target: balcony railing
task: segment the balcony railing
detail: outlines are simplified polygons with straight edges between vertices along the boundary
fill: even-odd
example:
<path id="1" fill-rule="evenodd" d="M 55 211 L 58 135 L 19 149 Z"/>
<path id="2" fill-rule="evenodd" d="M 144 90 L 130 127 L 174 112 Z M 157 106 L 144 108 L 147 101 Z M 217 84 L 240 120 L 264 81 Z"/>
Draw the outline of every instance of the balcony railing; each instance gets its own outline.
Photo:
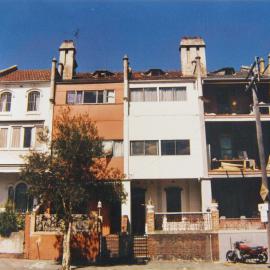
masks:
<path id="1" fill-rule="evenodd" d="M 156 212 L 155 215 L 155 231 L 173 232 L 186 231 L 205 231 L 212 230 L 212 222 L 211 213 L 209 212 L 169 212 L 171 213 L 163 212 Z"/>

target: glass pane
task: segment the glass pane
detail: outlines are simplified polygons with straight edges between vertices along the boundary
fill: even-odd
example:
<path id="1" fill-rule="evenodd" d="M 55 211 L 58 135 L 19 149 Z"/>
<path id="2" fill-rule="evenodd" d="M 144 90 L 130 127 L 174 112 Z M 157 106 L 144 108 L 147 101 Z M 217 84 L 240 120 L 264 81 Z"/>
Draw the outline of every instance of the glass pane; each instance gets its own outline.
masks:
<path id="1" fill-rule="evenodd" d="M 21 128 L 19 127 L 13 127 L 12 130 L 12 138 L 11 147 L 14 148 L 19 148 L 20 146 L 20 138 Z"/>
<path id="2" fill-rule="evenodd" d="M 123 141 L 114 141 L 113 150 L 113 156 L 117 157 L 122 156 L 123 156 Z"/>
<path id="3" fill-rule="evenodd" d="M 111 155 L 113 150 L 113 141 L 103 141 L 102 144 L 103 149 L 103 153 L 107 155 Z"/>
<path id="4" fill-rule="evenodd" d="M 134 141 L 132 142 L 131 143 L 131 155 L 144 155 L 144 141 Z"/>
<path id="5" fill-rule="evenodd" d="M 158 155 L 158 141 L 145 141 L 145 155 Z"/>
<path id="6" fill-rule="evenodd" d="M 76 94 L 76 104 L 82 104 L 83 102 L 83 92 L 81 91 L 77 91 Z"/>
<path id="7" fill-rule="evenodd" d="M 188 140 L 176 140 L 176 155 L 190 155 L 190 141 Z"/>
<path id="8" fill-rule="evenodd" d="M 172 101 L 174 100 L 173 96 L 174 98 L 173 92 L 173 88 L 169 87 L 161 87 L 160 90 L 160 101 Z"/>
<path id="9" fill-rule="evenodd" d="M 132 102 L 139 102 L 144 100 L 143 97 L 143 89 L 141 88 L 137 88 L 139 89 L 131 89 L 130 92 L 130 98 Z"/>
<path id="10" fill-rule="evenodd" d="M 104 91 L 98 91 L 98 103 L 104 103 Z"/>
<path id="11" fill-rule="evenodd" d="M 75 102 L 75 91 L 67 91 L 67 104 L 74 104 Z"/>
<path id="12" fill-rule="evenodd" d="M 187 96 L 186 89 L 185 87 L 177 87 L 175 88 L 174 89 L 174 100 L 177 101 L 185 101 L 187 100 Z"/>
<path id="13" fill-rule="evenodd" d="M 27 208 L 27 188 L 26 184 L 22 183 L 21 183 L 17 185 L 15 191 L 15 209 L 18 211 L 26 212 Z"/>
<path id="14" fill-rule="evenodd" d="M 29 148 L 31 145 L 32 129 L 32 127 L 25 127 L 24 130 L 24 140 L 23 147 L 25 148 Z"/>
<path id="15" fill-rule="evenodd" d="M 39 109 L 40 93 L 36 91 L 32 91 L 34 92 L 29 93 L 28 98 L 28 109 L 26 110 L 31 111 L 38 111 Z"/>
<path id="16" fill-rule="evenodd" d="M 0 106 L 0 111 L 3 112 L 9 112 L 11 108 L 11 97 L 12 97 L 11 93 L 7 92 L 6 92 L 1 95 Z"/>
<path id="17" fill-rule="evenodd" d="M 144 100 L 149 102 L 153 101 L 157 101 L 157 88 L 144 88 Z"/>
<path id="18" fill-rule="evenodd" d="M 6 148 L 7 146 L 7 139 L 8 129 L 6 128 L 1 128 L 0 131 L 0 148 Z"/>
<path id="19" fill-rule="evenodd" d="M 175 140 L 164 140 L 162 141 L 161 142 L 161 155 L 175 155 Z"/>
<path id="20" fill-rule="evenodd" d="M 97 101 L 97 95 L 96 91 L 84 91 L 84 103 L 96 103 Z"/>
<path id="21" fill-rule="evenodd" d="M 106 102 L 109 103 L 115 103 L 115 94 L 114 90 L 107 90 L 106 93 L 107 97 L 106 95 Z"/>

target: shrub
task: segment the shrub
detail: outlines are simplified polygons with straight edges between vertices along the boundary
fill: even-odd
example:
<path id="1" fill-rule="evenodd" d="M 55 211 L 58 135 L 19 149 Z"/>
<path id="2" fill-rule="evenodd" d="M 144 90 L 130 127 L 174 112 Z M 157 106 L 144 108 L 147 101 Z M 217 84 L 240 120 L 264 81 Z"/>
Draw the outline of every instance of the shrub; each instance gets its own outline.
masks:
<path id="1" fill-rule="evenodd" d="M 7 211 L 0 213 L 0 235 L 4 237 L 8 237 L 10 236 L 12 232 L 14 232 L 18 231 L 17 221 L 16 214 L 12 211 Z"/>

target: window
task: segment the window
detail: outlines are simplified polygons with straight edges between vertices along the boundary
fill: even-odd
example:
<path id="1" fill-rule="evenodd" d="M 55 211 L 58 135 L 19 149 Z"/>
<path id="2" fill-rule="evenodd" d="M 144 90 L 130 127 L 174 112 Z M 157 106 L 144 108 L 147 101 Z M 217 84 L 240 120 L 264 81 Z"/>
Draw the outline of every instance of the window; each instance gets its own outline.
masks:
<path id="1" fill-rule="evenodd" d="M 24 134 L 23 147 L 26 148 L 27 148 L 31 147 L 32 139 L 32 129 L 34 128 L 30 127 L 24 127 Z"/>
<path id="2" fill-rule="evenodd" d="M 35 146 L 36 148 L 40 148 L 41 147 L 43 143 L 40 141 L 40 137 L 38 137 L 42 134 L 43 130 L 43 126 L 36 126 L 35 139 Z"/>
<path id="3" fill-rule="evenodd" d="M 146 141 L 131 141 L 130 143 L 131 151 L 130 149 L 131 155 L 158 155 L 158 141 L 156 140 L 150 140 Z"/>
<path id="4" fill-rule="evenodd" d="M 115 103 L 115 94 L 114 90 L 94 90 L 92 91 L 67 91 L 66 103 L 69 104 L 94 104 L 101 103 L 99 104 L 108 103 Z"/>
<path id="5" fill-rule="evenodd" d="M 0 148 L 7 148 L 8 131 L 8 128 L 0 128 Z"/>
<path id="6" fill-rule="evenodd" d="M 162 140 L 161 143 L 161 155 L 190 155 L 190 141 L 188 140 Z"/>
<path id="7" fill-rule="evenodd" d="M 181 212 L 181 189 L 177 187 L 170 187 L 165 189 L 166 193 L 167 213 L 168 212 Z"/>
<path id="8" fill-rule="evenodd" d="M 1 94 L 0 101 L 0 112 L 10 112 L 11 108 L 11 102 L 12 94 L 8 92 L 5 92 Z"/>
<path id="9" fill-rule="evenodd" d="M 40 93 L 37 91 L 31 91 L 28 95 L 28 100 L 27 111 L 39 111 L 40 97 Z"/>
<path id="10" fill-rule="evenodd" d="M 12 127 L 12 135 L 11 144 L 11 148 L 19 148 L 20 146 L 21 129 L 21 127 Z"/>
<path id="11" fill-rule="evenodd" d="M 187 96 L 186 89 L 185 87 L 160 87 L 159 90 L 159 97 L 160 101 L 185 101 L 187 100 Z"/>
<path id="12" fill-rule="evenodd" d="M 135 88 L 130 90 L 130 98 L 132 102 L 142 102 L 140 101 L 150 102 L 157 101 L 157 88 L 153 87 L 154 88 Z"/>
<path id="13" fill-rule="evenodd" d="M 123 141 L 103 141 L 102 144 L 103 149 L 103 153 L 106 155 L 110 155 L 116 157 L 123 156 Z"/>

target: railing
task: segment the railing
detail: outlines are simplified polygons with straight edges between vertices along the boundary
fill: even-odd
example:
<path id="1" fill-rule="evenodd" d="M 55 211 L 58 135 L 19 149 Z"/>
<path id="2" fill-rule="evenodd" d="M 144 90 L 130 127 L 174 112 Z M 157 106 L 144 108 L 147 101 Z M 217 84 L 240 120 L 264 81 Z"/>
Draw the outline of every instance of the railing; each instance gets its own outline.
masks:
<path id="1" fill-rule="evenodd" d="M 63 230 L 64 226 L 64 221 L 59 216 L 52 214 L 40 214 L 35 216 L 35 231 L 44 232 L 59 232 Z M 80 214 L 73 215 L 73 218 L 72 231 L 77 232 L 91 231 L 95 231 L 97 228 L 97 217 L 95 216 L 90 216 L 81 214 Z"/>
<path id="2" fill-rule="evenodd" d="M 156 212 L 155 215 L 155 231 L 173 232 L 182 231 L 205 231 L 212 230 L 212 222 L 211 213 L 209 212 L 169 212 L 171 213 L 163 212 Z"/>

